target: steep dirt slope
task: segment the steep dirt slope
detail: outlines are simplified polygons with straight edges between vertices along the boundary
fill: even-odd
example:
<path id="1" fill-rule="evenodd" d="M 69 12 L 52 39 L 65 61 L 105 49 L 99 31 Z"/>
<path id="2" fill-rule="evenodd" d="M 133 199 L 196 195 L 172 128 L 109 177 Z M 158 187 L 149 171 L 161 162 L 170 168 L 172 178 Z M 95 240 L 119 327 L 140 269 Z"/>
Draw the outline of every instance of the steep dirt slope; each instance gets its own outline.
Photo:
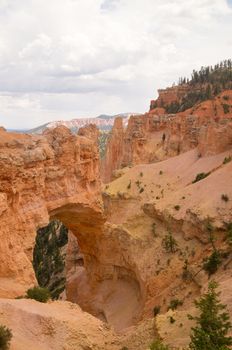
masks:
<path id="1" fill-rule="evenodd" d="M 212 253 L 212 247 L 209 241 L 209 235 L 208 224 L 212 225 L 216 241 L 215 245 L 227 254 L 214 278 L 221 278 L 222 285 L 226 283 L 227 293 L 227 299 L 231 289 L 229 283 L 232 265 L 230 259 L 230 248 L 226 240 L 227 226 L 232 220 L 231 216 L 232 204 L 232 162 L 223 165 L 224 160 L 231 156 L 232 150 L 211 156 L 199 157 L 198 149 L 195 149 L 164 161 L 153 164 L 142 164 L 127 170 L 122 176 L 104 187 L 104 199 L 108 222 L 114 227 L 115 235 L 115 241 L 120 245 L 122 258 L 128 263 L 135 272 L 141 293 L 141 299 L 143 307 L 142 318 L 152 317 L 154 307 L 160 307 L 160 312 L 164 314 L 163 318 L 157 318 L 157 326 L 162 336 L 170 331 L 166 327 L 170 325 L 170 312 L 166 314 L 168 306 L 172 299 L 178 299 L 184 304 L 178 308 L 183 313 L 176 317 L 181 321 L 171 326 L 177 340 L 172 339 L 172 345 L 186 345 L 189 340 L 188 336 L 191 325 L 187 322 L 185 335 L 179 324 L 185 322 L 189 310 L 193 305 L 193 300 L 200 295 L 208 282 L 208 275 L 202 268 L 204 259 Z M 164 240 L 170 232 L 177 243 L 176 251 L 172 253 L 167 251 L 164 246 Z M 198 173 L 210 173 L 206 178 L 193 184 Z M 186 259 L 188 266 L 188 271 L 191 278 L 185 279 L 183 275 Z M 225 264 L 228 272 L 221 277 Z M 171 337 L 167 335 L 166 340 L 171 344 Z M 229 198 L 226 202 L 222 198 L 223 194 Z"/>

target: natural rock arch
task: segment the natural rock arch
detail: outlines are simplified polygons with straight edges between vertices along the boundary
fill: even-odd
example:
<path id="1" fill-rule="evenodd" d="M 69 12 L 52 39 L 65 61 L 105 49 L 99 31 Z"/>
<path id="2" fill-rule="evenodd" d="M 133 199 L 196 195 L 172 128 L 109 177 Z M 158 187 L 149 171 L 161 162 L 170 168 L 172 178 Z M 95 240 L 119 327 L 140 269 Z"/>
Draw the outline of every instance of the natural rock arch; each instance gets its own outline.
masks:
<path id="1" fill-rule="evenodd" d="M 132 268 L 122 259 L 120 246 L 115 235 L 116 231 L 106 224 L 101 195 L 101 184 L 99 172 L 99 160 L 97 144 L 98 129 L 91 125 L 79 130 L 79 135 L 73 135 L 66 127 L 59 127 L 53 130 L 48 130 L 42 135 L 28 135 L 9 133 L 3 130 L 0 131 L 0 244 L 0 297 L 13 297 L 24 294 L 25 290 L 36 282 L 31 262 L 36 230 L 47 225 L 50 219 L 59 219 L 67 226 L 78 239 L 78 243 L 84 256 L 86 271 L 88 277 L 82 293 L 79 294 L 79 302 L 84 309 L 98 316 L 101 314 L 118 328 L 126 327 L 138 319 L 141 309 L 141 295 L 140 284 Z M 129 308 L 125 309 L 122 304 L 128 303 Z M 75 299 L 75 295 L 71 295 L 69 299 Z M 122 294 L 121 303 L 117 304 Z"/>

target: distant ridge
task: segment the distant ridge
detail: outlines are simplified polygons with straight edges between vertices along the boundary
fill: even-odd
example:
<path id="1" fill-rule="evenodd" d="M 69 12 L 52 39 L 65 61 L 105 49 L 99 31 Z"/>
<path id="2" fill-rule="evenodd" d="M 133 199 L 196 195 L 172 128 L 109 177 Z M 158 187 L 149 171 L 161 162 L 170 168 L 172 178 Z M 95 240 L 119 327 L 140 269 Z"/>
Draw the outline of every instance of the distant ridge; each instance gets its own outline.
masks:
<path id="1" fill-rule="evenodd" d="M 134 115 L 138 115 L 140 113 L 121 113 L 123 114 L 111 115 L 107 115 L 103 114 L 96 117 L 90 118 L 78 118 L 67 121 L 62 120 L 49 122 L 32 129 L 24 131 L 27 133 L 34 134 L 42 134 L 45 129 L 54 128 L 60 125 L 63 125 L 67 127 L 73 132 L 77 132 L 79 128 L 89 124 L 94 124 L 102 131 L 110 131 L 113 126 L 115 118 L 121 116 L 123 119 L 124 125 L 127 125 L 128 120 L 130 116 Z"/>

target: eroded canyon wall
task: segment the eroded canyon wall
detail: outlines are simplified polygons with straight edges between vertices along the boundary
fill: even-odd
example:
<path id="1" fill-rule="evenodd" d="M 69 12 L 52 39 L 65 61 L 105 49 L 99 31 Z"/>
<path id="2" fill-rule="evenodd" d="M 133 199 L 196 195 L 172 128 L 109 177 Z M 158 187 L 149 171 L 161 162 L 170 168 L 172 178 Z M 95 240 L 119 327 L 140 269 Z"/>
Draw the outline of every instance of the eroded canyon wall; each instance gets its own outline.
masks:
<path id="1" fill-rule="evenodd" d="M 91 232 L 95 232 L 102 225 L 103 221 L 101 202 L 98 153 L 96 140 L 98 131 L 95 127 L 91 126 L 80 131 L 80 135 L 74 136 L 66 127 L 59 127 L 40 136 L 36 136 L 8 133 L 2 128 L 0 132 L 0 258 L 0 295 L 4 297 L 18 295 L 24 291 L 27 287 L 35 282 L 34 274 L 31 263 L 36 231 L 39 227 L 47 226 L 50 217 L 61 218 L 63 223 L 72 228 L 73 232 L 77 234 L 79 230 Z"/>
<path id="2" fill-rule="evenodd" d="M 118 120 L 116 121 L 107 145 L 106 156 L 102 162 L 101 169 L 103 179 L 107 184 L 114 176 L 115 170 L 129 166 L 146 163 L 151 163 L 166 159 L 197 147 L 199 152 L 199 156 L 214 154 L 225 151 L 232 145 L 232 90 L 224 92 L 211 100 L 200 103 L 192 108 L 180 113 L 174 114 L 167 114 L 163 108 L 156 108 L 145 114 L 140 116 L 134 116 L 129 119 L 127 128 L 123 130 L 122 123 Z M 227 108 L 225 110 L 225 100 Z"/>

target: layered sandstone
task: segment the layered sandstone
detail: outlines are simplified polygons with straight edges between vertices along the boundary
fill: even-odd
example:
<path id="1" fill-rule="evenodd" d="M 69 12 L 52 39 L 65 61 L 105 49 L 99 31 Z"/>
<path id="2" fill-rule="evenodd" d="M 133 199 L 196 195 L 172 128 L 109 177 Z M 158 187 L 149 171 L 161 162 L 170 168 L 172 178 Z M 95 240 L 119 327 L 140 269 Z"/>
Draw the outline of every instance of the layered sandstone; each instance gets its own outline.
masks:
<path id="1" fill-rule="evenodd" d="M 108 143 L 105 158 L 102 163 L 102 174 L 104 182 L 109 182 L 113 177 L 115 170 L 128 166 L 145 163 L 153 163 L 184 152 L 197 147 L 200 155 L 206 155 L 214 154 L 225 151 L 231 146 L 232 132 L 232 91 L 225 91 L 213 100 L 205 101 L 186 111 L 181 113 L 169 115 L 157 108 L 143 115 L 131 117 L 125 130 L 120 126 L 120 122 L 115 123 L 112 133 Z M 226 103 L 228 111 L 224 108 Z"/>
<path id="2" fill-rule="evenodd" d="M 50 217 L 60 218 L 76 235 L 79 231 L 96 233 L 96 228 L 102 226 L 104 220 L 102 215 L 97 144 L 92 139 L 82 136 L 74 136 L 66 127 L 59 127 L 51 131 L 46 132 L 43 136 L 33 136 L 8 133 L 1 129 L 0 142 L 0 176 L 1 180 L 0 189 L 0 223 L 1 227 L 0 232 L 1 237 L 0 242 L 0 295 L 9 297 L 22 293 L 29 286 L 35 282 L 33 269 L 31 263 L 36 231 L 39 227 L 46 226 Z M 85 245 L 80 240 L 80 245 Z"/>
<path id="3" fill-rule="evenodd" d="M 0 218 L 1 232 L 0 255 L 0 297 L 12 297 L 23 295 L 26 289 L 36 283 L 32 266 L 32 255 L 36 231 L 40 227 L 46 226 L 50 218 L 60 220 L 72 233 L 78 241 L 78 249 L 74 238 L 70 240 L 67 259 L 67 281 L 66 294 L 69 300 L 76 302 L 85 310 L 113 325 L 117 331 L 135 324 L 141 317 L 143 302 L 143 293 L 139 280 L 140 276 L 136 274 L 131 257 L 122 258 L 122 250 L 125 246 L 121 241 L 124 234 L 119 234 L 116 228 L 110 224 L 105 224 L 101 195 L 101 186 L 99 174 L 99 162 L 97 144 L 97 129 L 92 126 L 80 130 L 78 137 L 72 134 L 67 128 L 61 127 L 48 131 L 41 136 L 18 135 L 1 131 L 1 155 L 0 160 L 1 168 L 0 172 L 1 184 L 1 213 Z M 78 258 L 79 250 L 81 254 Z"/>
<path id="4" fill-rule="evenodd" d="M 186 85 L 180 85 L 169 87 L 165 89 L 159 89 L 158 92 L 158 97 L 156 100 L 152 100 L 150 106 L 150 110 L 151 110 L 157 107 L 163 107 L 169 105 L 174 102 L 178 102 L 185 96 L 187 92 L 189 92 L 191 88 L 189 85 L 185 84 Z"/>

